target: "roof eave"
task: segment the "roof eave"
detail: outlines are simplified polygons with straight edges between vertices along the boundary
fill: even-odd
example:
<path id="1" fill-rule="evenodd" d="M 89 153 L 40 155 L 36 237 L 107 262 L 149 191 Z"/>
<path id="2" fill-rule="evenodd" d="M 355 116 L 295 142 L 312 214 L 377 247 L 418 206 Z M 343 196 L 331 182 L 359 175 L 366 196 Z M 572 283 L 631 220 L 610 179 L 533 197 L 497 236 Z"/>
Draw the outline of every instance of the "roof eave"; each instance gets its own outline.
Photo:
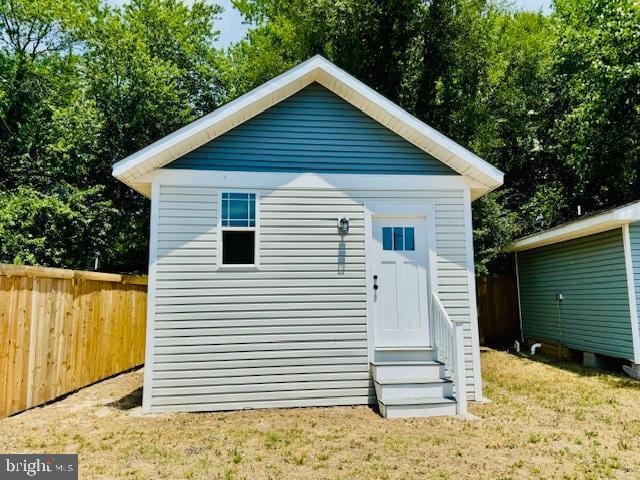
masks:
<path id="1" fill-rule="evenodd" d="M 623 225 L 635 222 L 640 220 L 640 202 L 631 205 L 582 219 L 577 220 L 568 224 L 519 239 L 507 246 L 506 250 L 510 252 L 518 252 L 540 247 L 599 233 L 621 227 Z"/>

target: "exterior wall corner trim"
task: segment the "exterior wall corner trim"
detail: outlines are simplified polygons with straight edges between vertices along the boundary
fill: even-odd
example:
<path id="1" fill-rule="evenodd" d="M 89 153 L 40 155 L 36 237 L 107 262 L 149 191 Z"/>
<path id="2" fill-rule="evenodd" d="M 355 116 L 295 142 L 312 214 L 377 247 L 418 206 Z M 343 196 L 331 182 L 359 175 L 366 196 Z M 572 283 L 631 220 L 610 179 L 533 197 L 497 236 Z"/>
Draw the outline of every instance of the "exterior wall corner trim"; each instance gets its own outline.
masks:
<path id="1" fill-rule="evenodd" d="M 484 398 L 482 385 L 479 334 L 475 277 L 475 269 L 473 239 L 472 211 L 471 206 L 471 193 L 469 188 L 464 188 L 464 208 L 465 242 L 467 262 L 468 291 L 469 299 L 470 322 L 472 345 L 473 371 L 474 377 L 474 397 L 475 401 L 482 401 Z"/>
<path id="2" fill-rule="evenodd" d="M 631 328 L 633 341 L 634 363 L 640 363 L 640 334 L 638 322 L 638 312 L 636 298 L 636 288 L 634 275 L 629 224 L 623 224 L 622 229 L 626 273 L 629 301 Z"/>
<path id="3" fill-rule="evenodd" d="M 152 387 L 154 356 L 155 328 L 155 309 L 157 270 L 158 247 L 159 216 L 160 208 L 160 185 L 154 182 L 152 185 L 150 227 L 149 254 L 148 288 L 147 303 L 146 341 L 145 352 L 144 377 L 144 383 L 142 405 L 142 409 L 144 413 L 149 413 L 152 409 Z"/>

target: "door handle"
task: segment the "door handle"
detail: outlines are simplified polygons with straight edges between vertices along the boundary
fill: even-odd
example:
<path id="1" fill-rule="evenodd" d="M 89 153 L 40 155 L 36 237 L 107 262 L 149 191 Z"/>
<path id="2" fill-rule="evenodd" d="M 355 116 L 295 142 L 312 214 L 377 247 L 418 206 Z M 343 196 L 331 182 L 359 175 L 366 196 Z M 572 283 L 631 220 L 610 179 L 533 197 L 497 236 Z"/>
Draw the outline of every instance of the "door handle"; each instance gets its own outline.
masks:
<path id="1" fill-rule="evenodd" d="M 379 287 L 377 283 L 378 276 L 377 275 L 373 275 L 373 279 L 374 283 L 373 288 L 375 290 L 377 290 Z"/>

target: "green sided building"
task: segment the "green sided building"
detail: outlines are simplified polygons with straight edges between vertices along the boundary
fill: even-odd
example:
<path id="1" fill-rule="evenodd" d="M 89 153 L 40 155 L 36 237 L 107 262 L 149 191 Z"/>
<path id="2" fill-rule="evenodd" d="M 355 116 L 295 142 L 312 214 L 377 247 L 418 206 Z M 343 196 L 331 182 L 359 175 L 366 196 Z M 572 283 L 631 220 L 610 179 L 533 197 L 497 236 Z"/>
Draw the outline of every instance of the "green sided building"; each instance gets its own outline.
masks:
<path id="1" fill-rule="evenodd" d="M 624 370 L 636 377 L 640 372 L 640 336 L 638 326 L 638 306 L 640 299 L 640 201 L 583 218 L 546 231 L 519 239 L 509 246 L 509 250 L 515 252 L 518 281 L 520 315 L 523 337 L 528 341 L 539 341 L 559 344 L 575 350 L 627 360 L 631 365 Z"/>

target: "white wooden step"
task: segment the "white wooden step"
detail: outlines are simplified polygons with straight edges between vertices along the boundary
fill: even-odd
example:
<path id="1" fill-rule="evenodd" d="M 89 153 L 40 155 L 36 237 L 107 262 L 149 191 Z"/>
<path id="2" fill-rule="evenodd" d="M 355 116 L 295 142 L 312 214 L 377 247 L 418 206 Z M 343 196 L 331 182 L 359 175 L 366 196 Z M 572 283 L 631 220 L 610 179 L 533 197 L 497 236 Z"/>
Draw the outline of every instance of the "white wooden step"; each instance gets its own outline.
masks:
<path id="1" fill-rule="evenodd" d="M 409 360 L 407 361 L 393 361 L 373 362 L 372 369 L 374 379 L 381 381 L 396 379 L 429 378 L 443 378 L 445 375 L 445 369 L 444 364 L 433 360 L 427 361 L 421 361 Z"/>
<path id="2" fill-rule="evenodd" d="M 400 400 L 407 398 L 424 397 L 448 397 L 452 395 L 452 383 L 446 379 L 436 378 L 415 378 L 406 380 L 386 380 L 382 382 L 377 380 L 374 382 L 376 393 L 378 400 L 384 402 Z"/>
<path id="3" fill-rule="evenodd" d="M 434 349 L 430 347 L 376 347 L 374 354 L 374 363 L 383 362 L 408 361 L 429 361 L 434 360 L 435 354 Z"/>
<path id="4" fill-rule="evenodd" d="M 456 404 L 455 400 L 449 398 L 417 397 L 409 397 L 401 400 L 390 401 L 386 402 L 378 402 L 381 415 L 385 418 L 398 418 L 419 417 L 442 416 L 449 416 L 456 415 Z"/>

